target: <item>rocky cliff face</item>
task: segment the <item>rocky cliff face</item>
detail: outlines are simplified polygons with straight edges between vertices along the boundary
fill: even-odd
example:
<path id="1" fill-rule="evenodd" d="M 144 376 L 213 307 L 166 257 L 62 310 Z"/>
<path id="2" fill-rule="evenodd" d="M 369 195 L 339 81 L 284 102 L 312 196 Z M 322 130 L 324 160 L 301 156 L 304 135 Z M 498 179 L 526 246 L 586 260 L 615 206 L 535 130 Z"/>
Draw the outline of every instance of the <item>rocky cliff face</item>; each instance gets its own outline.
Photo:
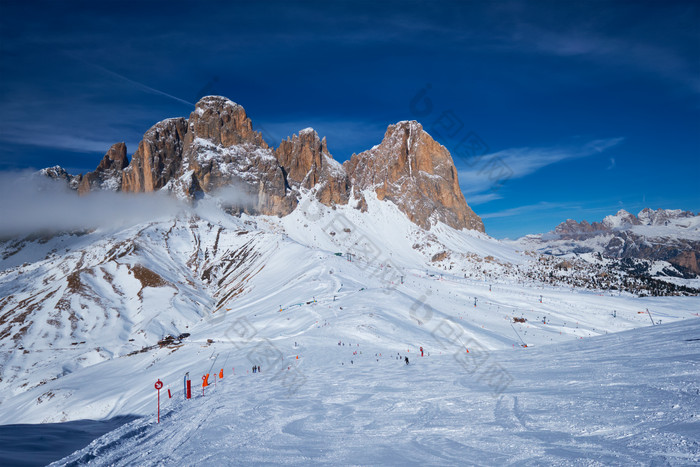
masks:
<path id="1" fill-rule="evenodd" d="M 208 141 L 215 145 L 225 147 L 231 147 L 239 145 L 248 144 L 268 150 L 268 146 L 260 134 L 252 129 L 252 123 L 242 106 L 222 96 L 205 96 L 197 103 L 189 118 L 189 131 L 187 141 L 188 146 L 197 137 Z"/>
<path id="2" fill-rule="evenodd" d="M 95 171 L 87 173 L 83 176 L 77 189 L 80 194 L 84 194 L 93 191 L 101 190 L 112 191 L 119 191 L 121 188 L 124 169 L 128 166 L 128 160 L 126 150 L 126 146 L 124 142 L 114 144 L 105 155 Z"/>
<path id="3" fill-rule="evenodd" d="M 147 131 L 137 150 L 132 157 L 132 161 L 124 171 L 123 176 L 121 190 L 127 192 L 151 192 L 163 188 L 167 182 L 178 176 L 182 167 L 182 156 L 184 145 L 184 138 L 187 131 L 187 121 L 183 118 L 174 118 L 162 121 L 156 124 Z"/>
<path id="4" fill-rule="evenodd" d="M 184 198 L 196 197 L 202 193 L 211 193 L 223 188 L 233 186 L 241 193 L 236 198 L 234 210 L 273 215 L 286 215 L 296 207 L 296 199 L 288 195 L 283 174 L 272 151 L 258 132 L 253 131 L 252 124 L 243 107 L 225 98 L 217 96 L 208 96 L 199 101 L 188 119 L 181 118 L 165 120 L 157 124 L 147 132 L 124 175 L 122 190 L 129 192 L 147 192 L 164 189 Z"/>
<path id="5" fill-rule="evenodd" d="M 658 209 L 655 211 L 648 208 L 645 208 L 636 216 L 623 209 L 618 211 L 615 215 L 610 215 L 605 217 L 602 222 L 594 222 L 591 224 L 584 220 L 579 223 L 572 219 L 568 219 L 556 227 L 554 232 L 562 238 L 583 238 L 602 233 L 624 230 L 626 230 L 634 226 L 668 226 L 676 221 L 696 217 L 691 211 Z"/>
<path id="6" fill-rule="evenodd" d="M 307 128 L 296 135 L 281 142 L 275 153 L 277 160 L 285 172 L 287 181 L 290 187 L 298 190 L 302 188 L 308 190 L 313 191 L 317 199 L 324 204 L 330 206 L 336 204 L 347 204 L 350 190 L 350 183 L 347 175 L 342 165 L 333 159 L 328 150 L 325 138 L 320 139 L 318 133 L 311 128 Z"/>
<path id="7" fill-rule="evenodd" d="M 309 191 L 321 202 L 329 206 L 348 203 L 351 191 L 355 193 L 362 208 L 362 190 L 373 190 L 379 198 L 393 202 L 415 223 L 427 229 L 439 221 L 458 229 L 484 230 L 482 221 L 468 206 L 459 187 L 456 168 L 448 151 L 429 136 L 417 122 L 401 122 L 389 127 L 381 144 L 352 158 L 342 165 L 333 159 L 325 142 L 313 129 L 306 129 L 283 141 L 276 150 L 271 149 L 254 127 L 242 106 L 220 96 L 207 96 L 200 100 L 188 118 L 174 118 L 159 122 L 147 131 L 129 163 L 124 143 L 116 144 L 109 150 L 96 170 L 83 176 L 71 176 L 56 169 L 44 169 L 44 175 L 64 180 L 81 194 L 96 190 L 112 190 L 130 192 L 149 192 L 163 189 L 187 200 L 233 186 L 239 193 L 230 210 L 283 216 L 295 209 L 301 192 Z"/>
<path id="8" fill-rule="evenodd" d="M 469 207 L 460 189 L 456 169 L 449 151 L 430 137 L 416 121 L 404 121 L 388 127 L 383 140 L 379 145 L 369 150 L 353 156 L 344 165 L 353 187 L 362 190 L 369 189 L 375 191 L 379 199 L 387 199 L 396 204 L 413 222 L 427 229 L 438 220 L 456 229 L 466 228 L 484 232 L 483 221 Z"/>
<path id="9" fill-rule="evenodd" d="M 244 194 L 233 208 L 251 213 L 259 213 L 271 215 L 286 215 L 296 207 L 296 198 L 288 192 L 283 171 L 279 166 L 274 154 L 260 134 L 252 129 L 252 123 L 241 106 L 221 96 L 208 96 L 201 99 L 190 116 L 184 151 L 185 167 L 189 172 L 182 173 L 189 187 L 197 186 L 206 194 L 228 187 L 233 186 Z"/>

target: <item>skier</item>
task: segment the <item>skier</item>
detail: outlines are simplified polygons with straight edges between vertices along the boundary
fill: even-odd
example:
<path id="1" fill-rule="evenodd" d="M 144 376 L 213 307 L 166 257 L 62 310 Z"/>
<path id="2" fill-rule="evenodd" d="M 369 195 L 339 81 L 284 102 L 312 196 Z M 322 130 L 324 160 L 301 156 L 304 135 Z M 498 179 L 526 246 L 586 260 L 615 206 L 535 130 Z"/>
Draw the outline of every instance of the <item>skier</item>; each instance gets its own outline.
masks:
<path id="1" fill-rule="evenodd" d="M 261 369 L 259 365 L 257 367 L 257 371 L 258 373 L 261 372 Z"/>
<path id="2" fill-rule="evenodd" d="M 424 353 L 422 345 L 420 348 L 421 356 L 422 358 L 424 355 Z"/>
<path id="3" fill-rule="evenodd" d="M 405 364 L 407 365 L 409 364 L 409 360 L 407 356 L 405 358 Z"/>

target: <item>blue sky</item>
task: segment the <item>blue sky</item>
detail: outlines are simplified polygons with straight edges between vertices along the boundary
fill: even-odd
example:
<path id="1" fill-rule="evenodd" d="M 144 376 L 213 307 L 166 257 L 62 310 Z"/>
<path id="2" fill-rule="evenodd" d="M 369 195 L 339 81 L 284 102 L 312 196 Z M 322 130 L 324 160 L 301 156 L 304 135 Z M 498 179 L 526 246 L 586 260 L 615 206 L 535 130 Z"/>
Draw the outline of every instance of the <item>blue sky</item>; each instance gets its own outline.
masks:
<path id="1" fill-rule="evenodd" d="M 488 234 L 501 238 L 548 231 L 567 218 L 597 220 L 622 208 L 635 213 L 645 207 L 700 211 L 700 9 L 697 2 L 590 1 L 574 2 L 249 2 L 1 2 L 0 10 L 0 171 L 61 165 L 74 174 L 92 170 L 112 143 L 124 140 L 131 156 L 146 129 L 163 118 L 189 115 L 197 99 L 206 94 L 222 94 L 241 104 L 271 145 L 309 125 L 327 138 L 330 151 L 341 161 L 380 142 L 388 124 L 413 118 L 453 153 L 467 201 L 484 220 Z"/>

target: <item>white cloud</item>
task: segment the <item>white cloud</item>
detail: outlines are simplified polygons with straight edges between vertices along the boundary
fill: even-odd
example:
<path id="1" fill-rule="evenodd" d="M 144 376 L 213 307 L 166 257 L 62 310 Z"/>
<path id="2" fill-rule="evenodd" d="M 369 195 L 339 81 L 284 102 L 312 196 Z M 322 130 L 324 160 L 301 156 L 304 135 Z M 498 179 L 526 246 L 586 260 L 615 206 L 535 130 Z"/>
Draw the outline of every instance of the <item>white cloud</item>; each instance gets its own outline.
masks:
<path id="1" fill-rule="evenodd" d="M 120 228 L 170 218 L 182 214 L 200 214 L 216 212 L 231 206 L 248 206 L 255 200 L 243 187 L 229 186 L 210 195 L 193 205 L 160 192 L 150 193 L 93 192 L 88 195 L 81 196 L 69 189 L 64 181 L 55 181 L 41 175 L 26 171 L 22 172 L 0 172 L 0 198 L 4 200 L 0 205 L 0 237 L 20 236 L 36 233 L 86 230 L 98 228 Z"/>
<path id="2" fill-rule="evenodd" d="M 86 196 L 80 196 L 67 188 L 66 184 L 26 172 L 17 173 L 3 172 L 0 176 L 0 197 L 4 200 L 0 205 L 0 236 L 24 235 L 44 231 L 66 231 L 97 228 L 126 226 L 174 215 L 187 207 L 170 197 L 157 194 L 127 194 L 108 192 L 96 192 Z"/>
<path id="3" fill-rule="evenodd" d="M 582 146 L 532 148 L 528 147 L 508 149 L 486 155 L 479 159 L 473 159 L 465 161 L 456 160 L 457 166 L 472 162 L 473 168 L 459 170 L 460 185 L 465 194 L 472 198 L 484 197 L 496 187 L 510 179 L 522 178 L 535 172 L 542 168 L 562 161 L 583 158 L 598 154 L 621 143 L 624 139 L 623 137 L 592 140 Z"/>

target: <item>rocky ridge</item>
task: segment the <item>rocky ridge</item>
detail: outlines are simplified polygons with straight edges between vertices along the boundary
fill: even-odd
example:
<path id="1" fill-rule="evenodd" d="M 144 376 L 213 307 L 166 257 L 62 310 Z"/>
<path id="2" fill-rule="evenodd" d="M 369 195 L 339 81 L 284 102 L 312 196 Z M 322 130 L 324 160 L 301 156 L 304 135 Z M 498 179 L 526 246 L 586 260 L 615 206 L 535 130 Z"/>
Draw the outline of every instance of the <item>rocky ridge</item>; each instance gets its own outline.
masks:
<path id="1" fill-rule="evenodd" d="M 353 198 L 361 210 L 364 205 L 362 190 L 373 190 L 379 198 L 393 202 L 416 224 L 426 229 L 440 221 L 454 228 L 484 231 L 482 220 L 469 208 L 459 187 L 456 168 L 448 151 L 428 135 L 416 121 L 400 122 L 389 127 L 381 144 L 359 154 L 342 164 L 335 160 L 328 150 L 326 140 L 309 127 L 281 142 L 276 149 L 271 148 L 253 126 L 243 107 L 221 96 L 206 96 L 199 101 L 188 118 L 174 118 L 161 121 L 147 131 L 129 163 L 124 143 L 115 144 L 106 154 L 95 171 L 82 175 L 72 176 L 59 167 L 42 170 L 42 174 L 54 179 L 65 180 L 68 186 L 82 194 L 97 190 L 136 192 L 168 191 L 183 199 L 194 199 L 232 186 L 243 193 L 231 207 L 231 211 L 283 216 L 294 210 L 302 193 L 309 192 L 326 206 L 345 205 Z"/>
<path id="2" fill-rule="evenodd" d="M 559 256 L 568 255 L 581 255 L 592 253 L 609 259 L 622 260 L 621 267 L 633 267 L 637 269 L 643 269 L 648 273 L 655 268 L 653 262 L 665 262 L 668 266 L 656 265 L 659 274 L 686 277 L 695 277 L 700 275 L 700 216 L 688 211 L 645 208 L 636 215 L 620 209 L 615 215 L 606 216 L 601 222 L 588 223 L 584 220 L 580 222 L 570 219 L 558 225 L 553 232 L 543 235 L 531 235 L 519 240 L 522 244 L 536 249 L 540 252 Z M 631 263 L 630 260 L 643 260 L 643 264 Z"/>

